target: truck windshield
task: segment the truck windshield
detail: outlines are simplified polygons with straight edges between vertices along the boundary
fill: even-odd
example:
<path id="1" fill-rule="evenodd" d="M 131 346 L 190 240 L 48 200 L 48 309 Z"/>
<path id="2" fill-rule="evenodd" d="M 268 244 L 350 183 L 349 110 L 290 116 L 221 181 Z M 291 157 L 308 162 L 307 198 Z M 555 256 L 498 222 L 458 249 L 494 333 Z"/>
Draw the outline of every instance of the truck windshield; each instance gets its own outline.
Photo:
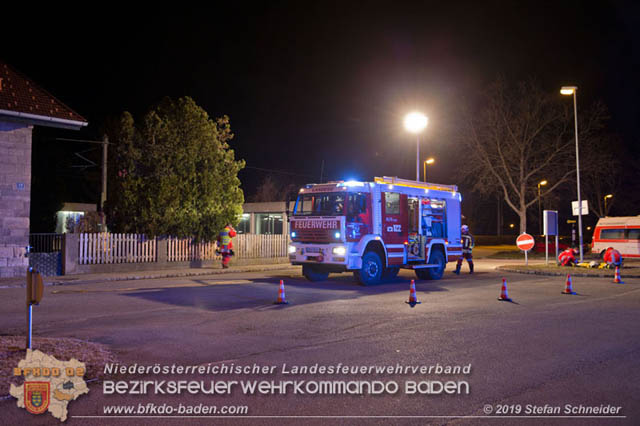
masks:
<path id="1" fill-rule="evenodd" d="M 311 194 L 300 194 L 297 199 L 294 211 L 294 216 L 339 216 L 344 215 L 345 193 L 315 193 Z"/>

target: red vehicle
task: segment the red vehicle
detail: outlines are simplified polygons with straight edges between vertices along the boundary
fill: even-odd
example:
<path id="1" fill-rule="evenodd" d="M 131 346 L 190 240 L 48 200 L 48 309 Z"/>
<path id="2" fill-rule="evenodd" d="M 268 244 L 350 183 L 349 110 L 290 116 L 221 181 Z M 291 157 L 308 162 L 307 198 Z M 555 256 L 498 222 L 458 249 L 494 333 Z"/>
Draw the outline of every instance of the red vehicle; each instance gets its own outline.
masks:
<path id="1" fill-rule="evenodd" d="M 441 279 L 448 261 L 456 261 L 462 252 L 460 235 L 461 219 L 460 209 L 461 197 L 454 185 L 442 185 L 405 180 L 392 177 L 383 177 L 371 182 L 332 182 L 324 184 L 310 184 L 300 189 L 290 221 L 290 235 L 292 242 L 288 249 L 292 265 L 302 265 L 304 277 L 312 281 L 325 280 L 331 272 L 353 271 L 356 279 L 364 285 L 376 283 L 383 279 L 395 277 L 401 268 L 414 270 L 419 279 Z"/>

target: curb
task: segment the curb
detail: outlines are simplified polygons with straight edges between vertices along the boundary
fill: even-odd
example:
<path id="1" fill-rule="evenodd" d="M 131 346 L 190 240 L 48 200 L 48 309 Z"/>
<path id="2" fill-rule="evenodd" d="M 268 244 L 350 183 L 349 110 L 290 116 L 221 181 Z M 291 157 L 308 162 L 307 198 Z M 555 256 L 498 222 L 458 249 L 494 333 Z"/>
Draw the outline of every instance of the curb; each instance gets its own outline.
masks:
<path id="1" fill-rule="evenodd" d="M 613 272 L 610 274 L 597 275 L 580 272 L 576 272 L 576 268 L 568 268 L 569 272 L 557 272 L 538 270 L 523 270 L 514 268 L 511 266 L 499 266 L 494 269 L 499 271 L 515 273 L 534 275 L 553 276 L 564 276 L 569 273 L 573 276 L 595 278 L 613 278 L 616 272 Z M 621 274 L 623 278 L 640 278 L 640 274 L 628 274 L 624 273 L 626 274 Z"/>
<path id="2" fill-rule="evenodd" d="M 109 282 L 154 279 L 190 277 L 212 275 L 220 275 L 233 273 L 252 272 L 256 272 L 287 269 L 295 269 L 298 267 L 287 263 L 282 264 L 249 265 L 226 269 L 213 269 L 197 271 L 174 272 L 170 271 L 163 273 L 149 274 L 148 272 L 139 274 L 97 278 L 92 278 L 72 280 L 65 279 L 56 281 L 55 279 L 45 281 L 45 286 L 57 286 L 72 285 L 91 284 L 103 282 Z M 25 284 L 16 285 L 0 286 L 0 288 L 24 288 Z"/>

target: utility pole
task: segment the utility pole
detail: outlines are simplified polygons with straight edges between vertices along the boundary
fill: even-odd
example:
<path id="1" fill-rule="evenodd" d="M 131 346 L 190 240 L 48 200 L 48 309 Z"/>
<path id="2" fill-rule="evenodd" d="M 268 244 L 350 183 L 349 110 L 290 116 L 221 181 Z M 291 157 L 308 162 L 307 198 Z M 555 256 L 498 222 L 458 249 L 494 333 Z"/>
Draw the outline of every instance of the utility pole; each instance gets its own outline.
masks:
<path id="1" fill-rule="evenodd" d="M 104 233 L 106 230 L 106 216 L 104 212 L 104 208 L 105 202 L 107 198 L 107 167 L 108 145 L 108 136 L 104 134 L 103 138 L 102 149 L 102 187 L 100 203 L 101 219 L 101 229 Z"/>

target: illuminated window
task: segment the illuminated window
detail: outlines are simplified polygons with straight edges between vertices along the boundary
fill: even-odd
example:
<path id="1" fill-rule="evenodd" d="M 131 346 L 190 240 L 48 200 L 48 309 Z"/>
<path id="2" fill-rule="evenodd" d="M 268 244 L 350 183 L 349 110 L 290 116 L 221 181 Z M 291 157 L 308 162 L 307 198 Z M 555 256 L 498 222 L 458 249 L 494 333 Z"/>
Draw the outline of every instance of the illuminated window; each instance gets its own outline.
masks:
<path id="1" fill-rule="evenodd" d="M 256 234 L 283 234 L 283 215 L 274 213 L 256 213 L 255 218 Z"/>
<path id="2" fill-rule="evenodd" d="M 239 221 L 237 228 L 236 226 L 236 229 L 237 233 L 239 234 L 250 233 L 250 215 L 249 213 L 245 213 L 241 215 L 240 223 Z"/>

